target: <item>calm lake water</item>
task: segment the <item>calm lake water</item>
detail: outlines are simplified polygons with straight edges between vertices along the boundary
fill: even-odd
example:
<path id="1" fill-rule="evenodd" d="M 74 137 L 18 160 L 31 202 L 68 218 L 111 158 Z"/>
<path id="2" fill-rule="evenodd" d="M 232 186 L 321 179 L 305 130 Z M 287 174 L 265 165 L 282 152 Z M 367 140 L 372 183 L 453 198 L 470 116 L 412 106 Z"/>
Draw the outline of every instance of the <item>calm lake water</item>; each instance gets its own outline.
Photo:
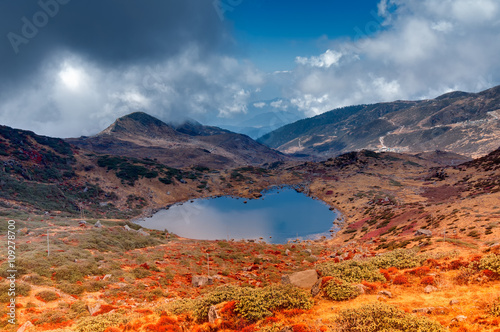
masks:
<path id="1" fill-rule="evenodd" d="M 265 192 L 262 198 L 253 200 L 241 198 L 225 197 L 206 199 L 199 199 L 181 204 L 174 205 L 167 210 L 161 210 L 151 217 L 137 222 L 142 226 L 150 229 L 167 230 L 185 238 L 212 240 L 221 239 L 258 239 L 262 237 L 266 242 L 275 243 L 283 243 L 297 238 L 304 239 L 314 239 L 323 235 L 329 236 L 334 221 L 338 215 L 336 211 L 330 211 L 328 205 L 320 201 L 311 198 L 290 188 L 276 189 Z"/>

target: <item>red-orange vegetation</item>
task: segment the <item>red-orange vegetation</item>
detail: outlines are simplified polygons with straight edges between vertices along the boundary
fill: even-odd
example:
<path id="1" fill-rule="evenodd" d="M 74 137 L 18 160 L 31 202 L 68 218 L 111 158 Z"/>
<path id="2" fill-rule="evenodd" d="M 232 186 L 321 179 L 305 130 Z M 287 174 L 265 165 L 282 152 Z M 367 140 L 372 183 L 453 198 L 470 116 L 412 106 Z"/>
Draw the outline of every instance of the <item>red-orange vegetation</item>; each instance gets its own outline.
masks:
<path id="1" fill-rule="evenodd" d="M 446 267 L 446 269 L 451 270 L 457 270 L 461 268 L 461 267 L 465 267 L 469 265 L 469 263 L 461 260 L 452 260 Z"/>
<path id="2" fill-rule="evenodd" d="M 479 262 L 481 260 L 482 256 L 480 255 L 474 255 L 474 256 L 470 258 L 470 262 Z"/>
<path id="3" fill-rule="evenodd" d="M 178 325 L 177 320 L 171 317 L 164 315 L 162 315 L 156 324 L 150 324 L 145 327 L 146 331 L 163 332 L 181 332 L 182 330 L 180 326 Z"/>
<path id="4" fill-rule="evenodd" d="M 407 271 L 407 273 L 416 275 L 417 276 L 423 276 L 429 273 L 430 271 L 430 267 L 426 266 L 423 266 Z"/>
<path id="5" fill-rule="evenodd" d="M 103 304 L 98 311 L 93 314 L 93 316 L 96 316 L 107 313 L 115 309 L 117 309 L 117 307 L 111 305 Z"/>
<path id="6" fill-rule="evenodd" d="M 441 265 L 437 260 L 430 258 L 425 261 L 425 265 L 426 265 L 432 268 L 436 267 Z"/>
<path id="7" fill-rule="evenodd" d="M 313 330 L 311 328 L 304 324 L 296 324 L 292 326 L 292 328 L 293 332 L 313 332 Z"/>
<path id="8" fill-rule="evenodd" d="M 395 267 L 391 267 L 387 269 L 388 273 L 393 274 L 394 274 L 398 273 L 398 269 Z"/>
<path id="9" fill-rule="evenodd" d="M 372 282 L 362 281 L 362 285 L 366 287 L 367 288 L 365 291 L 366 293 L 371 294 L 375 293 L 378 289 L 380 286 L 380 284 L 376 282 Z"/>
<path id="10" fill-rule="evenodd" d="M 391 279 L 391 277 L 388 271 L 384 269 L 380 269 L 380 273 L 383 275 L 386 280 L 386 281 L 390 281 Z"/>
<path id="11" fill-rule="evenodd" d="M 426 276 L 421 279 L 421 284 L 426 285 L 431 285 L 435 283 L 435 281 L 434 277 L 430 276 Z"/>
<path id="12" fill-rule="evenodd" d="M 143 314 L 148 315 L 153 313 L 152 310 L 148 309 L 135 309 L 134 312 Z"/>
<path id="13" fill-rule="evenodd" d="M 232 301 L 228 302 L 221 308 L 220 313 L 221 315 L 226 316 L 233 316 L 235 315 L 236 303 L 235 301 Z"/>
<path id="14" fill-rule="evenodd" d="M 498 276 L 498 274 L 490 270 L 484 270 L 483 269 L 482 274 L 491 279 L 499 277 Z"/>
<path id="15" fill-rule="evenodd" d="M 295 316 L 300 315 L 306 312 L 305 310 L 301 309 L 291 309 L 287 310 L 284 310 L 280 312 L 286 317 L 291 317 Z"/>
<path id="16" fill-rule="evenodd" d="M 326 326 L 322 326 L 319 328 L 320 332 L 327 332 L 328 331 L 328 327 Z"/>
<path id="17" fill-rule="evenodd" d="M 331 277 L 332 276 L 326 276 L 328 277 L 324 277 L 322 278 L 321 287 L 322 288 L 330 281 L 335 278 Z"/>
<path id="18" fill-rule="evenodd" d="M 118 328 L 114 327 L 109 327 L 103 332 L 120 332 L 122 331 Z"/>
<path id="19" fill-rule="evenodd" d="M 398 285 L 407 285 L 408 283 L 408 279 L 404 274 L 400 274 L 396 276 L 393 281 L 393 284 Z"/>

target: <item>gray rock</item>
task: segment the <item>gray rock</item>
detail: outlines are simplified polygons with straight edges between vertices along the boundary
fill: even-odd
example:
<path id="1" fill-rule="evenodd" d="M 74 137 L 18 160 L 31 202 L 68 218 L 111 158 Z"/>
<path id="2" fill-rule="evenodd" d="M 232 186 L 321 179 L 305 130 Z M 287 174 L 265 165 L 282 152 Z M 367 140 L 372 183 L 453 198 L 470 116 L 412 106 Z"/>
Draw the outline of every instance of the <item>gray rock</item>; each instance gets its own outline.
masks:
<path id="1" fill-rule="evenodd" d="M 289 256 L 291 253 L 292 252 L 288 249 L 285 250 L 285 255 Z"/>
<path id="2" fill-rule="evenodd" d="M 412 312 L 415 313 L 420 313 L 429 314 L 433 312 L 434 310 L 434 308 L 432 307 L 426 307 L 428 308 L 423 308 L 413 309 Z"/>
<path id="3" fill-rule="evenodd" d="M 150 236 L 150 234 L 142 229 L 140 229 L 136 232 L 139 234 L 145 236 Z"/>
<path id="4" fill-rule="evenodd" d="M 219 314 L 218 314 L 216 306 L 213 305 L 209 308 L 208 317 L 209 322 L 213 324 L 219 318 L 220 318 Z"/>
<path id="5" fill-rule="evenodd" d="M 460 315 L 456 316 L 456 317 L 452 319 L 452 322 L 461 322 L 467 319 L 467 316 L 461 315 Z"/>
<path id="6" fill-rule="evenodd" d="M 311 289 L 311 293 L 312 297 L 316 297 L 321 291 L 322 278 L 319 278 L 317 282 L 313 285 Z"/>
<path id="7" fill-rule="evenodd" d="M 393 297 L 392 293 L 390 291 L 384 290 L 382 291 L 381 291 L 377 294 L 381 295 L 391 298 Z"/>
<path id="8" fill-rule="evenodd" d="M 94 227 L 98 228 L 102 228 L 102 225 L 100 221 L 98 220 L 94 225 Z"/>
<path id="9" fill-rule="evenodd" d="M 112 276 L 111 274 L 106 274 L 103 278 L 102 280 L 105 281 L 109 280 Z"/>
<path id="10" fill-rule="evenodd" d="M 312 255 L 312 250 L 310 249 L 305 249 L 304 252 L 310 255 Z"/>
<path id="11" fill-rule="evenodd" d="M 455 305 L 460 303 L 460 301 L 456 299 L 451 299 L 453 300 L 450 300 L 449 304 L 450 306 Z"/>
<path id="12" fill-rule="evenodd" d="M 415 236 L 422 236 L 422 235 L 430 237 L 432 236 L 432 231 L 424 229 L 420 229 L 415 232 Z"/>
<path id="13" fill-rule="evenodd" d="M 128 226 L 128 225 L 125 225 L 124 228 L 126 231 L 135 231 Z"/>
<path id="14" fill-rule="evenodd" d="M 282 276 L 282 284 L 290 284 L 297 287 L 307 289 L 311 289 L 315 284 L 318 280 L 318 275 L 316 270 L 308 270 L 304 271 L 298 272 L 287 275 Z"/>
<path id="15" fill-rule="evenodd" d="M 93 315 L 100 310 L 101 306 L 101 303 L 96 303 L 92 305 L 87 305 L 87 308 L 91 316 Z"/>
<path id="16" fill-rule="evenodd" d="M 430 285 L 429 285 L 425 287 L 424 291 L 425 293 L 429 293 L 434 292 L 438 290 L 437 287 Z"/>
<path id="17" fill-rule="evenodd" d="M 368 288 L 369 287 L 367 287 L 362 284 L 356 284 L 355 286 L 358 290 L 359 294 L 365 294 Z"/>
<path id="18" fill-rule="evenodd" d="M 208 285 L 212 285 L 213 283 L 213 279 L 212 277 L 202 276 L 193 276 L 192 279 L 192 286 L 195 287 L 202 287 Z"/>
<path id="19" fill-rule="evenodd" d="M 18 328 L 17 332 L 24 332 L 34 326 L 31 322 L 32 321 L 28 321 L 26 322 Z"/>

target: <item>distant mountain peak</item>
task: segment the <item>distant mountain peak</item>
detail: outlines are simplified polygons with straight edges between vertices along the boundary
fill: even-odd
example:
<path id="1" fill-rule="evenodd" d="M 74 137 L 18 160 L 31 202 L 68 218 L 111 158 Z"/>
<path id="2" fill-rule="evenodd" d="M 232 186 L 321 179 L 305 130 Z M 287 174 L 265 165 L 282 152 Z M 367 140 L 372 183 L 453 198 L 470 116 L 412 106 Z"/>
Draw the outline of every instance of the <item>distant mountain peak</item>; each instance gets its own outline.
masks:
<path id="1" fill-rule="evenodd" d="M 135 112 L 119 118 L 107 128 L 98 135 L 106 134 L 111 135 L 119 134 L 136 135 L 149 137 L 162 136 L 170 136 L 175 134 L 175 130 L 171 126 L 160 120 L 144 112 Z"/>

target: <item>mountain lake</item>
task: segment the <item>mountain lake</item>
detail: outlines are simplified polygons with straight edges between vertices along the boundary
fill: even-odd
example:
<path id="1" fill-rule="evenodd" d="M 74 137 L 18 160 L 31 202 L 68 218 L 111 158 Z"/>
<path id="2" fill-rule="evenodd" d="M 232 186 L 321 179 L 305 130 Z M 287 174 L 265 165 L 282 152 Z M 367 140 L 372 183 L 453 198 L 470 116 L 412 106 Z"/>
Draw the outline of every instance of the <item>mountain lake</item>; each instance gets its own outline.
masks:
<path id="1" fill-rule="evenodd" d="M 337 211 L 330 210 L 328 205 L 321 201 L 307 196 L 291 188 L 274 188 L 263 192 L 263 197 L 256 199 L 239 198 L 227 196 L 204 199 L 197 199 L 173 205 L 168 209 L 160 210 L 151 217 L 140 220 L 136 222 L 143 227 L 158 230 L 166 230 L 179 236 L 187 238 L 204 240 L 231 239 L 265 240 L 270 243 L 285 243 L 290 240 L 318 239 L 322 236 L 330 237 L 330 230 L 335 230 L 333 223 L 340 215 Z"/>

